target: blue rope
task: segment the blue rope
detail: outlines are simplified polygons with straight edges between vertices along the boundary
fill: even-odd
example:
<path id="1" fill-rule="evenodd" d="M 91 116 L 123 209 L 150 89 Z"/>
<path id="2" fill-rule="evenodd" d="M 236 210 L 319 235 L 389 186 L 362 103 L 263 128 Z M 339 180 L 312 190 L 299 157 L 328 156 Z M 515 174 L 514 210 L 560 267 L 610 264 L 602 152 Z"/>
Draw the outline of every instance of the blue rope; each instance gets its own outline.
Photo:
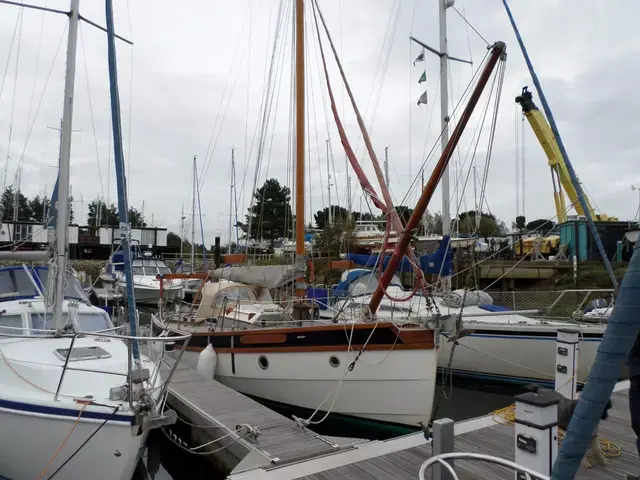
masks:
<path id="1" fill-rule="evenodd" d="M 199 179 L 197 175 L 197 168 L 196 171 L 196 186 L 198 205 L 199 216 L 201 232 L 202 245 L 203 257 L 203 269 L 205 272 L 207 268 L 206 265 L 206 250 L 202 218 L 201 207 L 200 193 L 199 186 Z"/>
<path id="2" fill-rule="evenodd" d="M 502 0 L 528 68 L 547 118 L 565 163 L 571 180 L 577 193 L 580 204 L 585 213 L 590 230 L 613 286 L 617 289 L 618 283 L 599 235 L 595 224 L 590 212 L 587 207 L 583 190 L 571 163 L 561 137 L 551 110 L 545 96 L 540 83 L 529 56 L 513 16 L 506 0 Z"/>
<path id="3" fill-rule="evenodd" d="M 128 208 L 121 125 L 120 118 L 120 107 L 118 87 L 113 11 L 112 0 L 105 0 L 107 35 L 108 59 L 111 111 L 114 146 L 115 168 L 116 172 L 120 229 L 123 240 L 122 245 L 127 293 L 128 312 L 131 336 L 137 336 L 135 301 L 133 282 L 130 236 L 130 228 L 128 216 Z M 139 364 L 140 356 L 138 342 L 132 341 L 132 352 L 134 360 Z"/>

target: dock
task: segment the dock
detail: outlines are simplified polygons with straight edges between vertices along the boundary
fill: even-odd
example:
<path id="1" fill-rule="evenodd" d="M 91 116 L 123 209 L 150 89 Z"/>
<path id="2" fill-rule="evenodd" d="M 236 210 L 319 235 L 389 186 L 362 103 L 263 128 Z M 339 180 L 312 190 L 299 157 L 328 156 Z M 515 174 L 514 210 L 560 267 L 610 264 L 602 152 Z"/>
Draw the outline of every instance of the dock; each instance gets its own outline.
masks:
<path id="1" fill-rule="evenodd" d="M 261 404 L 213 379 L 204 378 L 194 370 L 181 362 L 172 378 L 169 391 L 168 403 L 181 417 L 197 427 L 192 426 L 190 444 L 199 445 L 216 441 L 199 452 L 220 450 L 210 456 L 210 460 L 221 470 L 232 475 L 248 471 L 258 471 L 354 448 L 351 444 L 358 443 L 357 439 L 344 440 L 321 436 L 297 424 L 291 419 L 277 413 Z M 238 430 L 240 425 L 248 425 L 258 429 L 260 433 L 256 435 L 248 434 L 246 428 Z"/>
<path id="2" fill-rule="evenodd" d="M 353 480 L 378 479 L 417 480 L 420 465 L 432 455 L 432 445 L 421 432 L 385 441 L 373 441 L 354 445 L 350 448 L 282 466 L 273 465 L 233 474 L 227 477 L 231 480 L 331 480 L 348 479 Z M 628 410 L 628 381 L 618 383 L 612 398 L 612 407 L 606 420 L 600 423 L 599 436 L 617 445 L 620 449 L 620 456 L 609 458 L 607 467 L 596 465 L 591 468 L 581 467 L 576 478 L 580 480 L 593 480 L 605 478 L 625 478 L 626 473 L 640 473 L 640 462 Z M 501 424 L 491 415 L 456 423 L 454 428 L 455 451 L 460 452 L 487 454 L 513 461 L 515 453 L 514 427 Z M 455 469 L 460 479 L 513 480 L 515 471 L 500 466 L 484 462 L 455 460 Z M 431 478 L 429 471 L 424 478 Z"/>

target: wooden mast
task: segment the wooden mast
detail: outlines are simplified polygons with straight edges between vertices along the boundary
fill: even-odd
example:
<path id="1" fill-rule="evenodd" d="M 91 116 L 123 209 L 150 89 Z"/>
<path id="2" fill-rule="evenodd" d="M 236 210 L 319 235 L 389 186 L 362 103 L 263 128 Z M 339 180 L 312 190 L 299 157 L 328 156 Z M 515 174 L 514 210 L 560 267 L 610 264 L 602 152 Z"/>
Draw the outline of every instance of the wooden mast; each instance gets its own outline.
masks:
<path id="1" fill-rule="evenodd" d="M 305 159 L 304 155 L 305 141 L 305 75 L 304 52 L 304 0 L 296 0 L 295 9 L 295 82 L 296 104 L 296 166 L 295 197 L 296 213 L 295 222 L 296 230 L 295 234 L 296 242 L 296 266 L 304 264 L 305 246 L 305 220 L 304 216 L 305 208 L 304 194 L 305 188 Z M 296 279 L 296 296 L 302 298 L 305 294 L 305 278 Z"/>

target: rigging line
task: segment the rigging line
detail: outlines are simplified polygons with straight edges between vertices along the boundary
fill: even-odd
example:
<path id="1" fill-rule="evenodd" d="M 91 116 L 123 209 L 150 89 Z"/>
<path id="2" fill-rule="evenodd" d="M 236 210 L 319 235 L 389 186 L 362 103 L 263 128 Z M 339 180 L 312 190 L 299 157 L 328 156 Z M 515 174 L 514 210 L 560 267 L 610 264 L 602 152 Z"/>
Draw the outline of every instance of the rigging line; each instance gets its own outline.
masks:
<path id="1" fill-rule="evenodd" d="M 92 104 L 91 92 L 86 59 L 86 52 L 83 35 L 83 28 L 81 24 L 79 27 L 80 37 L 80 42 L 82 53 L 88 99 L 94 144 L 98 168 L 100 187 L 102 198 L 104 198 L 104 186 L 100 160 L 98 143 L 97 139 L 94 114 L 94 110 Z"/>
<path id="2" fill-rule="evenodd" d="M 134 49 L 132 25 L 130 6 L 129 0 L 126 0 L 126 6 L 130 39 L 131 43 L 130 56 L 129 85 L 129 98 L 127 126 L 127 173 L 129 177 L 127 184 L 127 197 L 130 198 L 131 184 L 131 178 L 132 174 L 131 167 L 131 145 L 132 117 L 133 95 L 134 62 Z"/>
<path id="3" fill-rule="evenodd" d="M 36 64 L 33 83 L 33 87 L 29 103 L 29 109 L 27 119 L 27 126 L 29 125 L 31 117 L 32 110 L 38 75 L 40 62 L 40 58 L 44 27 L 46 12 L 43 11 L 41 20 L 39 40 L 38 41 L 36 60 Z M 47 1 L 45 0 L 45 9 L 47 5 Z"/>
<path id="4" fill-rule="evenodd" d="M 0 85 L 0 99 L 2 98 L 2 94 L 4 90 L 5 82 L 7 77 L 8 69 L 10 64 L 11 54 L 13 50 L 13 46 L 15 42 L 15 38 L 17 34 L 19 22 L 22 14 L 22 10 L 21 8 L 17 15 L 12 38 L 9 48 L 9 52 L 5 66 L 2 82 Z"/>
<path id="5" fill-rule="evenodd" d="M 262 158 L 264 153 L 264 146 L 267 126 L 270 116 L 271 107 L 273 103 L 273 82 L 278 68 L 277 59 L 278 47 L 280 38 L 280 32 L 282 24 L 282 17 L 280 17 L 277 23 L 271 61 L 270 63 L 267 81 L 264 93 L 264 108 L 262 112 L 262 116 L 258 141 L 258 148 L 251 199 L 250 197 L 249 212 L 253 207 L 258 179 L 260 174 Z M 252 221 L 248 223 L 248 237 L 251 237 Z M 285 3 L 281 1 L 280 8 Z"/>
<path id="6" fill-rule="evenodd" d="M 273 129 L 270 142 L 266 148 L 267 134 L 270 126 L 270 122 L 277 114 L 278 103 L 284 60 L 284 49 L 285 43 L 282 39 L 282 48 L 276 52 L 276 56 L 274 59 L 275 69 L 270 79 L 274 81 L 270 84 L 270 93 L 268 99 L 268 103 L 265 108 L 264 115 L 258 142 L 258 155 L 255 175 L 255 179 L 259 178 L 262 167 L 263 160 L 266 152 L 267 158 L 267 163 L 265 175 L 268 175 L 270 163 L 270 154 L 275 134 Z M 264 196 L 267 190 L 264 190 L 261 202 L 261 210 L 259 218 L 259 236 L 262 240 L 264 208 Z M 275 96 L 276 110 L 272 118 L 271 113 L 274 102 Z M 257 181 L 254 185 L 254 193 L 257 186 Z M 278 87 L 276 92 L 276 84 Z M 280 72 L 280 77 L 277 76 Z"/>
<path id="7" fill-rule="evenodd" d="M 315 99 L 313 76 L 311 70 L 311 62 L 305 62 L 306 70 L 308 70 L 307 76 L 309 89 L 307 89 L 307 105 L 311 104 L 311 112 L 308 113 L 308 117 L 312 114 L 312 118 L 314 122 L 315 137 L 318 162 L 318 167 L 320 187 L 320 191 L 323 208 L 327 205 L 331 209 L 330 205 L 325 204 L 323 175 L 322 172 L 321 163 L 320 141 L 318 131 L 318 125 L 316 112 Z M 316 48 L 313 35 L 306 43 L 305 47 L 307 58 L 310 58 L 310 42 Z M 308 15 L 305 15 L 306 31 L 312 31 L 313 25 Z M 312 189 L 311 176 L 310 172 L 312 168 L 308 168 L 309 174 L 309 182 L 310 204 L 311 202 L 311 193 Z M 310 219 L 313 218 L 313 210 L 310 205 Z M 306 125 L 309 125 L 311 119 L 309 117 Z M 329 183 L 328 189 L 330 187 L 330 182 L 329 177 L 326 178 Z M 322 89 L 322 85 L 320 82 L 320 89 Z M 335 171 L 334 173 L 334 183 L 335 181 Z M 307 138 L 311 138 L 309 134 Z M 316 52 L 316 60 L 317 58 L 317 51 Z"/>
<path id="8" fill-rule="evenodd" d="M 356 158 L 345 132 L 344 127 L 341 121 L 338 113 L 329 79 L 328 69 L 326 65 L 326 61 L 320 37 L 320 30 L 315 12 L 318 10 L 316 2 L 312 2 L 312 7 L 314 11 L 315 29 L 318 39 L 318 43 L 322 61 L 324 74 L 329 95 L 331 102 L 332 111 L 337 128 L 340 134 L 341 142 L 354 171 L 366 196 L 370 196 L 378 209 L 385 213 L 387 212 L 387 207 L 378 197 L 372 186 L 368 180 Z"/>
<path id="9" fill-rule="evenodd" d="M 233 69 L 236 63 L 237 55 L 242 37 L 240 34 L 238 40 L 234 49 L 233 58 L 227 75 L 218 107 L 211 134 L 204 158 L 205 167 L 202 178 L 203 183 L 206 178 L 213 153 L 212 150 L 215 150 L 215 146 L 217 142 L 216 130 L 221 129 L 231 96 L 235 87 L 239 75 L 239 70 L 231 86 L 231 91 L 229 94 L 229 100 L 227 103 L 227 107 L 223 109 L 224 104 L 232 75 Z M 244 30 L 247 20 L 249 5 L 248 3 L 245 11 L 240 31 L 241 34 Z M 242 54 L 239 69 L 240 70 L 244 63 L 245 53 L 250 44 L 247 44 Z M 258 7 L 258 12 L 264 1 L 261 0 Z M 252 29 L 253 25 L 249 23 L 249 29 Z M 219 124 L 221 112 L 223 117 Z"/>
<path id="10" fill-rule="evenodd" d="M 283 11 L 284 0 L 280 0 L 276 18 L 276 30 L 272 47 L 270 60 L 265 61 L 269 66 L 268 72 L 265 72 L 264 83 L 264 88 L 261 95 L 261 100 L 259 112 L 259 119 L 256 123 L 252 138 L 251 144 L 247 158 L 250 158 L 257 140 L 259 145 L 260 144 L 265 115 L 271 89 L 271 78 L 273 74 L 273 67 L 277 54 L 278 42 L 280 39 L 279 32 L 283 17 L 288 10 Z M 240 192 L 241 196 L 243 195 L 249 166 L 247 161 L 245 168 Z M 256 180 L 254 183 L 251 193 L 252 197 L 256 189 Z"/>
<path id="11" fill-rule="evenodd" d="M 266 96 L 266 88 L 263 88 L 260 99 L 260 105 L 257 118 L 251 139 L 251 143 L 248 152 L 245 152 L 246 160 L 244 166 L 244 171 L 240 188 L 240 196 L 242 199 L 242 209 L 245 210 L 245 197 L 244 193 L 246 184 L 246 178 L 249 168 L 249 162 L 253 151 L 260 126 L 259 118 L 265 108 Z M 265 64 L 263 72 L 263 86 L 266 86 L 267 82 L 267 68 L 270 64 L 269 59 L 270 46 L 269 42 L 265 42 Z M 273 2 L 270 2 L 268 29 L 268 38 L 270 38 L 273 20 Z M 275 19 L 276 25 L 281 21 L 282 9 L 282 0 L 278 4 L 277 14 Z M 250 17 L 250 22 L 253 22 L 252 13 Z M 274 42 L 278 39 L 274 36 Z M 253 190 L 251 194 L 252 196 L 255 192 Z"/>
<path id="12" fill-rule="evenodd" d="M 475 145 L 471 159 L 469 172 L 471 172 L 471 168 L 475 162 L 477 151 L 481 138 L 485 123 L 489 110 L 489 105 L 491 101 L 493 91 L 495 87 L 496 77 L 494 74 L 492 81 L 482 112 L 482 116 L 479 122 L 479 128 L 475 129 L 468 149 L 464 161 L 461 165 L 461 170 L 463 170 L 466 165 L 471 149 L 474 145 L 475 140 Z M 465 192 L 468 179 L 468 174 L 467 179 L 464 184 L 463 193 Z M 458 200 L 457 205 L 457 210 L 459 214 L 460 203 Z M 456 185 L 454 189 L 457 190 L 459 180 L 457 177 Z"/>
<path id="13" fill-rule="evenodd" d="M 490 50 L 487 50 L 484 57 L 475 73 L 474 74 L 458 102 L 449 116 L 453 116 L 463 104 L 462 102 L 470 91 L 471 86 L 473 85 L 475 80 L 479 75 L 484 65 L 489 57 Z M 440 138 L 442 137 L 444 130 L 442 130 L 438 136 L 427 156 L 421 165 L 420 171 L 426 167 L 439 144 Z M 420 176 L 416 176 L 410 185 L 408 190 L 401 203 L 404 204 L 412 191 Z"/>
<path id="14" fill-rule="evenodd" d="M 494 143 L 496 126 L 497 126 L 497 120 L 505 74 L 506 68 L 506 61 L 502 59 L 502 64 L 496 75 L 499 76 L 495 100 L 494 114 L 490 131 L 490 136 L 487 151 L 487 158 L 486 160 L 480 199 L 480 205 L 482 205 L 485 197 L 484 197 L 486 189 L 492 152 Z"/>
<path id="15" fill-rule="evenodd" d="M 251 69 L 247 67 L 247 89 L 246 93 L 245 116 L 244 149 L 243 147 L 244 164 L 247 165 L 248 161 L 248 154 L 247 147 L 248 143 L 249 121 L 249 108 L 250 102 L 251 80 Z M 248 8 L 249 14 L 249 24 L 253 23 L 252 22 L 252 11 L 251 6 L 252 2 L 253 1 L 249 0 L 249 4 Z M 251 46 L 252 38 L 252 30 L 250 29 L 248 37 L 248 42 Z M 249 48 L 249 57 L 251 53 L 251 48 Z M 271 27 L 271 22 L 269 22 L 269 30 Z M 251 65 L 250 58 L 249 58 L 248 64 Z M 271 15 L 268 17 L 271 18 Z"/>
<path id="16" fill-rule="evenodd" d="M 13 87 L 10 115 L 10 120 L 8 136 L 7 151 L 7 164 L 10 157 L 12 136 L 14 117 L 16 93 L 18 82 L 18 76 L 20 53 L 23 18 L 23 14 L 24 10 L 21 9 L 19 15 L 18 40 L 16 49 L 15 72 Z M 15 184 L 17 180 L 20 167 L 17 168 L 13 183 Z M 17 195 L 16 191 L 13 195 Z"/>
<path id="17" fill-rule="evenodd" d="M 274 103 L 273 99 L 269 108 L 269 116 L 272 120 L 271 125 L 271 134 L 269 143 L 267 149 L 266 148 L 267 162 L 265 172 L 265 177 L 268 177 L 268 174 L 270 166 L 271 154 L 275 137 L 275 120 L 277 115 L 282 82 L 282 77 L 284 70 L 284 61 L 286 56 L 284 55 L 285 41 L 283 40 L 280 58 L 279 68 L 276 69 L 276 77 L 279 71 L 279 76 L 275 83 L 277 84 L 277 90 L 275 93 L 275 110 L 272 117 L 271 114 L 271 109 Z M 268 125 L 266 125 L 264 134 L 266 138 Z M 264 202 L 262 202 L 262 207 L 264 210 Z"/>
<path id="18" fill-rule="evenodd" d="M 460 12 L 455 9 L 455 5 L 451 5 L 458 14 L 462 16 L 463 20 L 465 20 L 465 31 L 468 47 L 470 60 L 471 62 L 471 66 L 473 63 L 473 59 L 471 47 L 470 42 L 469 30 L 468 29 L 469 24 L 466 20 L 465 18 L 466 16 L 466 12 L 464 4 L 464 0 L 462 0 L 462 4 L 463 12 L 465 14 L 460 14 Z M 488 42 L 484 41 L 486 42 L 488 47 Z"/>
<path id="19" fill-rule="evenodd" d="M 464 14 L 457 10 L 456 6 L 452 6 L 453 10 L 464 20 L 465 24 L 469 26 L 487 46 L 490 46 L 490 44 L 479 32 L 474 26 L 474 25 L 469 22 Z M 464 11 L 464 1 L 462 2 L 463 8 Z"/>
<path id="20" fill-rule="evenodd" d="M 373 105 L 372 115 L 369 122 L 368 131 L 373 134 L 374 127 L 378 109 L 383 90 L 392 50 L 396 35 L 397 27 L 399 21 L 402 4 L 402 0 L 400 0 L 397 8 L 392 31 L 389 40 L 383 69 L 380 75 L 380 82 L 376 99 Z M 364 157 L 364 151 L 363 153 L 363 159 Z"/>
<path id="21" fill-rule="evenodd" d="M 374 78 L 373 78 L 369 95 L 366 105 L 367 105 L 365 112 L 364 118 L 368 117 L 370 112 L 372 97 L 375 90 L 385 51 L 385 47 L 387 44 L 391 26 L 393 21 L 393 12 L 395 11 L 397 0 L 394 1 L 390 10 L 388 22 L 385 31 L 385 35 L 383 39 L 383 44 L 380 50 L 380 53 L 377 61 Z M 355 150 L 357 155 L 360 145 L 360 137 L 358 137 Z M 343 96 L 343 111 L 344 109 L 344 94 Z M 364 160 L 364 152 L 361 159 Z"/>
<path id="22" fill-rule="evenodd" d="M 475 145 L 471 159 L 470 166 L 465 179 L 463 187 L 463 200 L 464 198 L 464 193 L 466 190 L 469 178 L 473 170 L 473 166 L 480 141 L 482 133 L 489 110 L 489 105 L 491 101 L 492 95 L 495 88 L 497 75 L 494 75 L 487 99 L 483 109 L 482 118 L 479 127 L 474 134 L 471 141 L 469 150 L 465 158 L 464 163 L 461 167 L 461 173 L 468 159 L 468 154 L 475 140 Z M 458 227 L 459 229 L 459 218 L 461 201 L 459 201 L 456 208 Z M 478 214 L 475 219 L 475 224 L 474 231 L 468 233 L 476 233 L 479 228 Z M 458 186 L 458 183 L 456 183 L 456 190 Z"/>
<path id="23" fill-rule="evenodd" d="M 26 137 L 25 144 L 20 157 L 18 168 L 19 169 L 24 161 L 25 153 L 37 118 L 39 113 L 46 90 L 54 68 L 56 63 L 56 60 L 61 49 L 64 37 L 68 27 L 68 22 L 67 22 L 60 38 L 57 49 L 45 82 L 42 93 L 39 100 L 37 107 Z"/>

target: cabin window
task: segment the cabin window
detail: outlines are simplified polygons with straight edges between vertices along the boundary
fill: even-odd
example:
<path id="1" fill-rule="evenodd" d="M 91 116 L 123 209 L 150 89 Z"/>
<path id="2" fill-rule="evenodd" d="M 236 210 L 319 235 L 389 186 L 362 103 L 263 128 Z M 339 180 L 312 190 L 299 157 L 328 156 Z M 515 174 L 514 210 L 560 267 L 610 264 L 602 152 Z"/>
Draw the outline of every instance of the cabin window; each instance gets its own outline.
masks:
<path id="1" fill-rule="evenodd" d="M 6 298 L 26 295 L 27 296 L 34 296 L 36 293 L 34 285 L 29 277 L 31 273 L 27 274 L 22 268 L 12 268 L 1 271 L 0 274 L 0 297 Z"/>
<path id="2" fill-rule="evenodd" d="M 233 288 L 228 288 L 222 291 L 219 295 L 220 300 L 226 298 L 231 301 L 241 300 L 239 301 L 246 301 L 250 300 L 249 291 L 247 288 L 241 287 L 235 288 L 231 287 Z"/>
<path id="3" fill-rule="evenodd" d="M 11 334 L 18 334 L 23 333 L 17 330 L 11 330 L 14 328 L 23 328 L 22 315 L 17 314 L 9 315 L 0 315 L 0 333 Z"/>
<path id="4" fill-rule="evenodd" d="M 144 270 L 142 266 L 133 266 L 132 269 L 132 274 L 135 275 L 144 275 Z"/>
<path id="5" fill-rule="evenodd" d="M 171 272 L 170 268 L 165 265 L 160 265 L 159 263 L 158 267 L 158 271 L 161 275 L 170 274 Z"/>
<path id="6" fill-rule="evenodd" d="M 77 313 L 78 325 L 78 329 L 82 332 L 95 332 L 109 329 L 112 325 L 110 320 L 106 314 L 101 312 L 89 313 Z"/>
<path id="7" fill-rule="evenodd" d="M 32 328 L 38 330 L 49 330 L 53 329 L 53 318 L 52 313 L 32 313 L 31 318 Z"/>

